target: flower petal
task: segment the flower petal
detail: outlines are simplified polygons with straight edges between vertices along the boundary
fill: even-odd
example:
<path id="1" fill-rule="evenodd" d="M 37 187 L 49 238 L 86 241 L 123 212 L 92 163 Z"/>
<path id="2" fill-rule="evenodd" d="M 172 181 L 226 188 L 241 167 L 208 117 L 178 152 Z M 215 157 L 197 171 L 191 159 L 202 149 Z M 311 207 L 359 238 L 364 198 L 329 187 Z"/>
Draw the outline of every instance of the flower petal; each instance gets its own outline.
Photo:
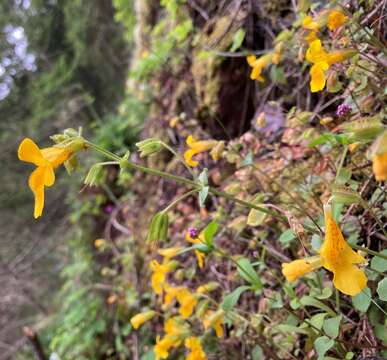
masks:
<path id="1" fill-rule="evenodd" d="M 47 166 L 45 167 L 44 178 L 44 186 L 45 186 L 49 187 L 53 185 L 55 181 L 55 175 L 54 170 L 52 166 Z"/>
<path id="2" fill-rule="evenodd" d="M 358 268 L 356 265 L 352 265 L 343 267 L 335 271 L 333 281 L 334 285 L 338 290 L 347 295 L 354 296 L 361 292 L 365 288 L 367 284 L 367 278 L 363 270 Z"/>
<path id="3" fill-rule="evenodd" d="M 29 178 L 29 185 L 31 189 L 34 194 L 35 199 L 34 216 L 35 219 L 41 216 L 42 214 L 43 209 L 44 205 L 44 190 L 45 174 L 46 170 L 45 167 L 39 167 L 33 171 Z"/>
<path id="4" fill-rule="evenodd" d="M 44 163 L 44 159 L 42 154 L 39 148 L 36 144 L 35 142 L 28 138 L 25 138 L 20 144 L 18 150 L 18 156 L 19 160 L 26 162 L 32 163 L 38 166 L 42 165 Z"/>
<path id="5" fill-rule="evenodd" d="M 199 162 L 194 160 L 192 160 L 192 158 L 197 152 L 191 149 L 188 150 L 184 152 L 184 158 L 186 162 L 189 166 L 194 167 L 198 166 Z"/>

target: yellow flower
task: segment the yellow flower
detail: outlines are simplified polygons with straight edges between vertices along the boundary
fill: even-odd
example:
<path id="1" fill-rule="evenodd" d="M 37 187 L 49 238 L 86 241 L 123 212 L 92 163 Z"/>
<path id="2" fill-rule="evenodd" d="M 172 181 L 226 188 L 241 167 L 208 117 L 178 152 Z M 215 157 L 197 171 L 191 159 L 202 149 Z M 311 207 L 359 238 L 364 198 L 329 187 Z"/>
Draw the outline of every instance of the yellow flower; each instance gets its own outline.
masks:
<path id="1" fill-rule="evenodd" d="M 175 299 L 178 292 L 181 288 L 182 287 L 174 287 L 168 286 L 170 285 L 166 283 L 164 286 L 164 289 L 165 293 L 163 305 L 165 306 L 169 306 L 173 301 Z"/>
<path id="2" fill-rule="evenodd" d="M 156 359 L 156 360 L 165 359 L 169 356 L 169 349 L 173 347 L 175 343 L 175 339 L 174 338 L 170 336 L 166 336 L 162 339 L 161 340 L 159 335 L 156 339 L 156 344 L 154 347 L 154 351 Z"/>
<path id="3" fill-rule="evenodd" d="M 198 302 L 197 297 L 190 293 L 188 289 L 184 288 L 180 288 L 176 295 L 177 300 L 180 304 L 179 312 L 182 316 L 185 319 L 189 317 L 192 313 L 194 309 Z"/>
<path id="4" fill-rule="evenodd" d="M 186 234 L 186 241 L 195 244 L 205 243 L 204 234 L 205 233 L 200 233 L 198 237 L 194 238 L 191 237 L 188 231 Z M 196 255 L 199 268 L 202 269 L 204 266 L 204 261 L 205 255 L 204 253 L 199 251 L 200 250 L 195 250 L 195 255 Z"/>
<path id="5" fill-rule="evenodd" d="M 312 17 L 308 15 L 303 20 L 303 24 L 302 22 L 303 28 L 310 30 L 316 31 L 319 30 L 320 26 L 320 24 L 316 21 L 314 21 Z"/>
<path id="6" fill-rule="evenodd" d="M 386 152 L 382 154 L 377 154 L 373 155 L 372 159 L 372 163 L 373 171 L 375 175 L 375 179 L 378 181 L 386 181 L 387 179 L 387 152 Z"/>
<path id="7" fill-rule="evenodd" d="M 32 163 L 38 167 L 32 172 L 29 178 L 29 186 L 33 193 L 35 198 L 34 217 L 37 218 L 42 215 L 44 204 L 44 186 L 49 187 L 53 185 L 55 181 L 55 176 L 54 169 L 69 159 L 71 154 L 66 148 L 52 147 L 41 149 L 29 138 L 25 138 L 18 147 L 18 158 L 22 161 Z"/>
<path id="8" fill-rule="evenodd" d="M 94 245 L 97 249 L 98 248 L 102 247 L 105 243 L 105 240 L 103 239 L 97 239 L 94 241 Z"/>
<path id="9" fill-rule="evenodd" d="M 325 240 L 320 250 L 320 254 L 322 266 L 334 274 L 333 283 L 336 288 L 345 294 L 353 296 L 361 292 L 366 286 L 367 282 L 367 278 L 363 270 L 358 268 L 356 264 L 362 264 L 366 263 L 366 260 L 349 246 L 345 240 L 338 226 L 332 216 L 331 209 L 327 206 L 325 209 L 325 224 L 326 230 Z"/>
<path id="10" fill-rule="evenodd" d="M 250 77 L 253 80 L 257 80 L 261 82 L 265 81 L 261 74 L 262 70 L 271 63 L 272 59 L 272 55 L 273 54 L 269 53 L 258 58 L 254 55 L 247 56 L 247 61 L 249 65 L 253 68 Z"/>
<path id="11" fill-rule="evenodd" d="M 209 283 L 199 286 L 196 290 L 197 293 L 199 294 L 203 294 L 214 290 L 218 288 L 219 286 L 220 285 L 216 282 L 209 282 Z"/>
<path id="12" fill-rule="evenodd" d="M 158 253 L 165 258 L 168 259 L 175 257 L 183 248 L 181 247 L 170 247 L 172 248 L 160 249 L 159 248 Z"/>
<path id="13" fill-rule="evenodd" d="M 130 321 L 134 329 L 138 329 L 142 324 L 148 321 L 153 318 L 156 314 L 156 312 L 154 311 L 148 311 L 146 312 L 145 312 L 137 314 L 130 319 Z"/>
<path id="14" fill-rule="evenodd" d="M 345 16 L 342 12 L 336 10 L 332 10 L 329 14 L 328 19 L 328 27 L 331 31 L 335 30 L 347 22 L 348 18 L 349 17 Z"/>
<path id="15" fill-rule="evenodd" d="M 208 330 L 210 327 L 214 329 L 218 338 L 224 337 L 223 336 L 223 327 L 222 325 L 224 321 L 224 312 L 222 309 L 215 312 L 211 310 L 207 311 L 202 321 L 205 329 Z"/>
<path id="16" fill-rule="evenodd" d="M 326 72 L 332 64 L 344 61 L 355 54 L 354 50 L 348 49 L 342 50 L 330 53 L 327 53 L 323 47 L 322 48 L 321 40 L 317 39 L 309 43 L 309 47 L 306 53 L 306 60 L 313 64 L 310 71 L 311 79 L 310 83 L 310 87 L 312 92 L 316 92 L 321 90 L 325 87 L 326 81 Z"/>
<path id="17" fill-rule="evenodd" d="M 324 242 L 320 249 L 320 255 L 300 260 L 296 260 L 290 263 L 282 264 L 282 272 L 288 281 L 293 281 L 302 276 L 322 266 L 333 273 L 333 284 L 338 290 L 345 294 L 353 296 L 358 294 L 366 287 L 367 281 L 366 275 L 362 269 L 358 268 L 357 264 L 363 264 L 367 261 L 349 246 L 345 240 L 338 226 L 332 216 L 330 206 L 324 206 L 325 220 L 325 225 L 326 229 Z"/>
<path id="18" fill-rule="evenodd" d="M 191 135 L 187 137 L 186 142 L 189 148 L 189 149 L 185 151 L 184 156 L 186 162 L 189 166 L 194 167 L 198 166 L 198 161 L 193 160 L 192 157 L 197 154 L 210 150 L 216 146 L 218 142 L 214 140 L 207 140 L 199 141 L 195 140 Z"/>
<path id="19" fill-rule="evenodd" d="M 309 44 L 318 39 L 316 31 L 310 31 L 308 35 L 304 38 L 307 42 Z"/>
<path id="20" fill-rule="evenodd" d="M 207 357 L 204 351 L 201 346 L 200 340 L 196 337 L 190 337 L 185 340 L 185 346 L 192 351 L 187 355 L 186 360 L 207 360 Z"/>
<path id="21" fill-rule="evenodd" d="M 166 274 L 171 270 L 170 263 L 171 262 L 165 262 L 165 261 L 161 264 L 159 264 L 157 260 L 152 260 L 150 264 L 150 267 L 153 272 L 151 278 L 151 284 L 153 289 L 155 293 L 159 295 L 162 293 L 164 285 L 166 282 Z"/>
<path id="22" fill-rule="evenodd" d="M 278 65 L 280 61 L 282 53 L 283 47 L 283 43 L 282 41 L 275 45 L 274 51 L 272 55 L 272 63 L 276 65 Z"/>

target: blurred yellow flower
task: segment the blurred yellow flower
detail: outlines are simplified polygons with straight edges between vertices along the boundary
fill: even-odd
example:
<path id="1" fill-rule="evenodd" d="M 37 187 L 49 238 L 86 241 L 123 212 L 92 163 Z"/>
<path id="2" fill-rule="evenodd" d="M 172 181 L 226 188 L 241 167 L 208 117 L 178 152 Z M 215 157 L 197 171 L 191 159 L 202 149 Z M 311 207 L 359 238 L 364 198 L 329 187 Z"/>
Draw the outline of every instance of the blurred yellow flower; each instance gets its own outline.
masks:
<path id="1" fill-rule="evenodd" d="M 211 310 L 210 310 L 206 312 L 202 321 L 205 329 L 208 330 L 210 327 L 214 329 L 218 338 L 224 337 L 223 336 L 223 327 L 222 325 L 224 321 L 224 312 L 223 310 L 219 310 L 215 312 Z"/>
<path id="2" fill-rule="evenodd" d="M 130 319 L 130 321 L 134 329 L 138 329 L 141 325 L 150 320 L 156 315 L 156 312 L 154 311 L 148 311 L 144 312 L 137 314 Z"/>
<path id="3" fill-rule="evenodd" d="M 158 253 L 165 258 L 168 259 L 175 257 L 183 248 L 184 247 L 170 247 L 172 248 L 160 249 L 159 248 Z"/>
<path id="4" fill-rule="evenodd" d="M 281 59 L 282 52 L 283 48 L 283 43 L 282 41 L 275 45 L 274 51 L 272 55 L 272 63 L 276 65 L 278 65 Z"/>
<path id="5" fill-rule="evenodd" d="M 162 339 L 161 340 L 159 335 L 156 339 L 156 344 L 154 347 L 154 351 L 156 360 L 164 359 L 168 358 L 169 354 L 169 350 L 173 347 L 175 343 L 175 339 L 174 338 L 170 336 L 166 336 Z"/>
<path id="6" fill-rule="evenodd" d="M 181 288 L 176 294 L 177 301 L 180 303 L 179 313 L 181 314 L 184 319 L 188 318 L 192 313 L 194 309 L 198 302 L 197 297 L 190 293 L 190 291 L 186 288 Z"/>
<path id="7" fill-rule="evenodd" d="M 324 206 L 325 222 L 325 239 L 319 251 L 320 255 L 287 263 L 282 264 L 282 272 L 288 281 L 293 281 L 302 276 L 322 266 L 333 273 L 333 283 L 336 288 L 343 293 L 349 295 L 354 296 L 361 292 L 366 286 L 367 282 L 367 278 L 363 270 L 356 265 L 361 264 L 365 264 L 366 260 L 349 246 L 345 240 L 338 226 L 332 216 L 330 205 Z"/>
<path id="8" fill-rule="evenodd" d="M 373 171 L 375 175 L 375 179 L 378 181 L 386 181 L 387 179 L 387 151 L 386 153 L 373 155 L 372 160 Z"/>
<path id="9" fill-rule="evenodd" d="M 205 233 L 200 233 L 197 237 L 193 238 L 190 235 L 188 231 L 186 234 L 186 241 L 195 244 L 205 243 L 204 234 Z M 195 250 L 195 255 L 196 255 L 199 268 L 202 269 L 204 266 L 204 261 L 205 255 L 204 253 L 199 251 L 200 250 Z"/>
<path id="10" fill-rule="evenodd" d="M 181 288 L 182 287 L 173 287 L 171 286 L 167 283 L 165 283 L 164 288 L 165 293 L 163 305 L 165 306 L 169 306 L 173 301 L 175 299 L 178 292 Z"/>
<path id="11" fill-rule="evenodd" d="M 152 271 L 151 282 L 152 287 L 155 293 L 159 295 L 162 293 L 164 285 L 166 281 L 166 274 L 171 270 L 170 263 L 170 262 L 165 261 L 161 264 L 156 260 L 152 260 L 150 264 L 150 267 Z"/>
<path id="12" fill-rule="evenodd" d="M 262 70 L 271 63 L 272 59 L 272 54 L 270 53 L 257 58 L 255 55 L 250 55 L 246 58 L 249 65 L 253 68 L 250 77 L 253 80 L 257 80 L 261 82 L 265 81 L 261 74 Z"/>
<path id="13" fill-rule="evenodd" d="M 333 10 L 329 13 L 328 20 L 328 27 L 331 31 L 335 30 L 344 24 L 348 21 L 348 17 L 341 12 L 337 10 Z"/>
<path id="14" fill-rule="evenodd" d="M 32 173 L 29 178 L 29 186 L 33 193 L 35 198 L 34 217 L 35 218 L 41 217 L 44 206 L 44 187 L 51 187 L 55 181 L 55 176 L 54 169 L 56 168 L 68 160 L 71 154 L 66 148 L 52 147 L 41 149 L 29 138 L 25 138 L 20 144 L 18 150 L 18 156 L 19 160 L 37 165 L 37 168 Z"/>
<path id="15" fill-rule="evenodd" d="M 319 30 L 320 26 L 318 22 L 313 20 L 313 18 L 309 15 L 304 18 L 302 23 L 303 27 L 304 28 L 310 30 L 316 31 Z"/>
<path id="16" fill-rule="evenodd" d="M 190 337 L 185 340 L 185 346 L 192 351 L 187 355 L 186 360 L 207 360 L 207 356 L 202 348 L 199 338 L 195 337 Z"/>
<path id="17" fill-rule="evenodd" d="M 97 239 L 94 241 L 94 245 L 97 249 L 98 248 L 102 247 L 105 243 L 105 240 L 103 239 Z"/>
<path id="18" fill-rule="evenodd" d="M 198 161 L 193 160 L 192 157 L 197 154 L 210 150 L 216 146 L 218 142 L 215 140 L 205 140 L 199 141 L 195 140 L 191 135 L 187 137 L 186 142 L 189 148 L 189 149 L 185 151 L 184 156 L 186 162 L 189 166 L 194 167 L 198 166 Z"/>

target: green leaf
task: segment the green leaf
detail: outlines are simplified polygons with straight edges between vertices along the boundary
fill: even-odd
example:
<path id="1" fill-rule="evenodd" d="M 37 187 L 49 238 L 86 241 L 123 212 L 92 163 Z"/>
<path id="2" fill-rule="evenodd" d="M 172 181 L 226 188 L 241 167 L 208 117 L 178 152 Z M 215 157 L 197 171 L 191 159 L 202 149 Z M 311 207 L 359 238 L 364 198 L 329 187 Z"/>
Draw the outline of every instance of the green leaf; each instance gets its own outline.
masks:
<path id="1" fill-rule="evenodd" d="M 338 336 L 339 332 L 340 324 L 342 317 L 342 315 L 339 315 L 339 316 L 325 320 L 323 326 L 324 331 L 328 336 L 332 338 L 336 338 Z"/>
<path id="2" fill-rule="evenodd" d="M 278 66 L 272 66 L 270 70 L 270 77 L 273 82 L 277 84 L 285 85 L 287 82 L 285 73 L 282 67 Z"/>
<path id="3" fill-rule="evenodd" d="M 326 336 L 320 336 L 322 337 L 318 337 L 314 342 L 314 346 L 316 350 L 318 356 L 317 360 L 323 360 L 324 358 L 325 353 L 331 348 L 332 348 L 334 344 L 334 340 L 330 339 Z"/>
<path id="4" fill-rule="evenodd" d="M 351 178 L 352 174 L 353 173 L 349 170 L 345 168 L 341 168 L 341 169 L 337 176 L 336 180 L 336 184 L 339 185 L 345 185 L 347 181 Z"/>
<path id="5" fill-rule="evenodd" d="M 238 273 L 241 277 L 253 285 L 255 290 L 258 290 L 262 288 L 262 284 L 260 279 L 257 273 L 250 262 L 247 258 L 241 258 L 237 260 L 238 267 L 237 268 Z"/>
<path id="6" fill-rule="evenodd" d="M 298 333 L 306 335 L 309 335 L 309 331 L 305 329 L 295 326 L 287 324 L 280 324 L 275 326 L 274 325 L 274 329 L 278 330 L 283 333 L 285 334 Z"/>
<path id="7" fill-rule="evenodd" d="M 230 293 L 225 296 L 221 305 L 222 309 L 225 311 L 230 311 L 237 303 L 242 293 L 247 290 L 252 288 L 249 286 L 240 286 Z"/>
<path id="8" fill-rule="evenodd" d="M 232 45 L 230 49 L 230 52 L 234 52 L 241 47 L 245 37 L 245 30 L 241 28 L 242 29 L 237 30 L 233 36 L 232 41 Z"/>
<path id="9" fill-rule="evenodd" d="M 155 358 L 155 356 L 153 348 L 152 348 L 149 350 L 141 356 L 141 360 L 154 360 Z"/>
<path id="10" fill-rule="evenodd" d="M 213 238 L 217 231 L 218 227 L 218 223 L 214 220 L 213 220 L 205 227 L 204 232 L 204 236 L 206 244 L 210 247 L 214 246 L 213 245 Z"/>
<path id="11" fill-rule="evenodd" d="M 251 226 L 258 226 L 262 224 L 266 218 L 267 216 L 267 214 L 255 209 L 251 209 L 248 215 L 247 222 L 248 225 Z"/>
<path id="12" fill-rule="evenodd" d="M 331 288 L 323 288 L 322 292 L 314 296 L 316 297 L 316 298 L 321 300 L 329 298 L 332 294 L 333 293 Z"/>
<path id="13" fill-rule="evenodd" d="M 198 180 L 201 185 L 206 186 L 208 185 L 208 170 L 206 167 L 200 174 L 198 177 Z"/>
<path id="14" fill-rule="evenodd" d="M 265 359 L 262 348 L 258 345 L 256 345 L 252 351 L 251 357 L 252 355 L 252 360 L 263 360 Z"/>
<path id="15" fill-rule="evenodd" d="M 335 312 L 322 302 L 310 296 L 306 295 L 307 296 L 303 296 L 300 300 L 300 303 L 304 306 L 310 306 L 318 308 L 327 312 L 329 315 L 334 316 L 336 315 Z"/>
<path id="16" fill-rule="evenodd" d="M 387 278 L 385 278 L 378 283 L 377 292 L 379 296 L 379 298 L 383 301 L 387 301 Z"/>
<path id="17" fill-rule="evenodd" d="M 279 241 L 284 245 L 289 245 L 292 240 L 296 238 L 296 236 L 293 230 L 292 229 L 288 229 L 284 232 L 283 232 L 279 238 Z"/>
<path id="18" fill-rule="evenodd" d="M 356 310 L 365 313 L 368 309 L 371 303 L 371 290 L 367 287 L 361 292 L 357 295 L 353 297 L 352 298 L 352 302 Z"/>
<path id="19" fill-rule="evenodd" d="M 253 165 L 254 161 L 253 157 L 253 153 L 250 151 L 249 151 L 245 158 L 241 161 L 240 166 L 241 167 L 249 166 Z"/>
<path id="20" fill-rule="evenodd" d="M 325 317 L 329 314 L 325 313 L 320 313 L 311 317 L 309 321 L 312 325 L 320 330 L 322 329 L 324 322 Z"/>
<path id="21" fill-rule="evenodd" d="M 204 208 L 206 199 L 208 195 L 209 191 L 209 186 L 203 186 L 199 192 L 199 204 L 200 208 Z"/>
<path id="22" fill-rule="evenodd" d="M 387 270 L 387 260 L 383 258 L 376 256 L 375 255 L 371 261 L 371 269 L 373 269 L 380 272 L 386 272 Z M 382 251 L 381 250 L 380 254 L 387 256 L 387 249 L 386 249 Z"/>

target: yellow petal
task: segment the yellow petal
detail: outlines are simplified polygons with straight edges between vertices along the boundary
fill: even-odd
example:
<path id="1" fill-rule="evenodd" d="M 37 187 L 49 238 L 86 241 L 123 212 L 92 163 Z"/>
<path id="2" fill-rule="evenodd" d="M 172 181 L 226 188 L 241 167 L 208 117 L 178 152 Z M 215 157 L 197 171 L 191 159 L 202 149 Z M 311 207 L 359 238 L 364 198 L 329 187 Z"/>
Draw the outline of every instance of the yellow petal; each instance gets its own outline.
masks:
<path id="1" fill-rule="evenodd" d="M 250 77 L 252 80 L 256 80 L 260 78 L 261 77 L 261 73 L 262 69 L 261 67 L 256 66 L 254 67 L 253 68 L 251 72 Z"/>
<path id="2" fill-rule="evenodd" d="M 325 86 L 326 82 L 325 72 L 324 71 L 322 67 L 317 64 L 313 65 L 310 71 L 311 79 L 310 84 L 311 92 L 317 92 L 323 90 Z"/>
<path id="3" fill-rule="evenodd" d="M 331 31 L 335 30 L 339 27 L 346 23 L 348 19 L 347 15 L 346 17 L 342 12 L 336 10 L 332 10 L 329 15 L 328 18 L 328 27 Z"/>
<path id="4" fill-rule="evenodd" d="M 156 312 L 154 311 L 149 311 L 141 313 L 140 313 L 134 316 L 130 319 L 130 321 L 134 329 L 138 329 L 141 325 L 153 318 L 156 314 Z"/>
<path id="5" fill-rule="evenodd" d="M 246 59 L 248 63 L 251 67 L 253 67 L 255 62 L 257 59 L 255 55 L 250 55 L 249 57 L 248 55 Z"/>
<path id="6" fill-rule="evenodd" d="M 334 273 L 334 284 L 337 289 L 346 294 L 351 295 L 356 294 L 366 287 L 367 279 L 363 270 L 359 269 L 355 264 L 362 264 L 366 262 L 364 258 L 353 250 L 346 242 L 338 226 L 334 220 L 331 211 L 329 207 L 325 207 L 325 221 L 326 233 L 324 242 L 320 250 L 321 264 L 322 262 L 323 267 Z"/>
<path id="7" fill-rule="evenodd" d="M 27 138 L 25 138 L 20 144 L 18 150 L 18 156 L 19 160 L 35 164 L 37 166 L 43 165 L 44 163 L 44 159 L 42 154 L 38 146 L 31 139 Z"/>
<path id="8" fill-rule="evenodd" d="M 199 162 L 195 160 L 192 159 L 193 156 L 196 155 L 197 152 L 191 149 L 190 149 L 186 151 L 185 150 L 184 157 L 185 161 L 189 166 L 194 167 L 198 166 Z"/>
<path id="9" fill-rule="evenodd" d="M 37 167 L 32 173 L 29 178 L 29 185 L 35 197 L 34 216 L 35 219 L 41 216 L 43 211 L 44 203 L 44 192 L 45 174 L 46 170 L 45 167 Z"/>
<path id="10" fill-rule="evenodd" d="M 345 294 L 352 296 L 359 294 L 367 285 L 367 278 L 363 270 L 358 268 L 354 265 L 347 265 L 340 268 L 335 271 L 333 281 L 334 286 L 340 291 Z"/>
<path id="11" fill-rule="evenodd" d="M 55 175 L 54 170 L 52 166 L 45 166 L 44 177 L 44 186 L 50 187 L 54 184 L 55 180 Z"/>
<path id="12" fill-rule="evenodd" d="M 50 148 L 45 148 L 41 150 L 41 152 L 45 160 L 49 161 L 54 168 L 58 167 L 60 165 L 67 160 L 70 156 L 70 152 L 64 148 L 54 147 L 48 147 Z"/>
<path id="13" fill-rule="evenodd" d="M 285 277 L 287 281 L 292 282 L 296 280 L 298 278 L 314 270 L 313 266 L 310 264 L 304 259 L 299 259 L 293 261 L 289 263 L 283 263 L 282 266 L 282 272 Z"/>
<path id="14" fill-rule="evenodd" d="M 379 154 L 375 154 L 372 159 L 373 165 L 373 170 L 375 177 L 377 181 L 386 181 L 387 179 L 387 152 L 385 153 Z"/>

